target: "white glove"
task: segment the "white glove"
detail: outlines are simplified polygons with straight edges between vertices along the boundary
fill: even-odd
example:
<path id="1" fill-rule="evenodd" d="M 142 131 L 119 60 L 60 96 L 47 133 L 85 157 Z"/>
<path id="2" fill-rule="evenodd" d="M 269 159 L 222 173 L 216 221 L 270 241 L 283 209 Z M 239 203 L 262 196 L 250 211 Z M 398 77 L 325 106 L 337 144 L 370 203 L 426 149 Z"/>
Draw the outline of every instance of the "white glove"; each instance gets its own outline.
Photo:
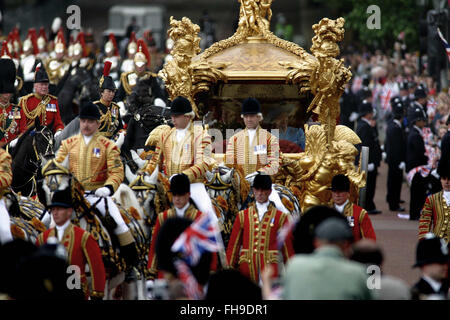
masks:
<path id="1" fill-rule="evenodd" d="M 387 157 L 387 153 L 386 152 L 382 152 L 382 160 L 385 161 Z"/>
<path id="2" fill-rule="evenodd" d="M 374 171 L 375 167 L 376 166 L 372 163 L 369 163 L 368 166 L 368 171 L 370 172 Z"/>
<path id="3" fill-rule="evenodd" d="M 357 121 L 358 115 L 358 113 L 354 112 L 352 112 L 349 117 L 349 121 L 354 122 L 356 119 Z"/>
<path id="4" fill-rule="evenodd" d="M 17 138 L 13 140 L 9 143 L 9 145 L 12 149 L 13 148 L 15 147 L 18 141 L 18 138 Z"/>
<path id="5" fill-rule="evenodd" d="M 110 189 L 106 187 L 100 187 L 102 188 L 99 188 L 95 191 L 95 195 L 98 197 L 108 197 L 110 194 Z"/>
<path id="6" fill-rule="evenodd" d="M 116 141 L 115 142 L 116 146 L 120 149 L 122 146 L 124 142 L 126 132 L 125 131 L 121 131 L 123 132 L 120 132 L 118 137 Z"/>
<path id="7" fill-rule="evenodd" d="M 438 175 L 436 168 L 435 170 L 434 168 L 431 172 L 431 176 L 432 174 L 435 178 L 440 179 L 439 173 Z"/>
<path id="8" fill-rule="evenodd" d="M 250 184 L 251 187 L 253 184 L 253 182 L 257 174 L 258 176 L 259 172 L 256 171 L 252 173 L 247 175 L 245 178 Z"/>
<path id="9" fill-rule="evenodd" d="M 62 130 L 60 130 L 56 132 L 54 136 L 55 138 L 61 134 L 62 132 Z"/>
<path id="10" fill-rule="evenodd" d="M 400 170 L 404 170 L 405 168 L 405 162 L 402 161 L 399 165 L 398 167 Z"/>

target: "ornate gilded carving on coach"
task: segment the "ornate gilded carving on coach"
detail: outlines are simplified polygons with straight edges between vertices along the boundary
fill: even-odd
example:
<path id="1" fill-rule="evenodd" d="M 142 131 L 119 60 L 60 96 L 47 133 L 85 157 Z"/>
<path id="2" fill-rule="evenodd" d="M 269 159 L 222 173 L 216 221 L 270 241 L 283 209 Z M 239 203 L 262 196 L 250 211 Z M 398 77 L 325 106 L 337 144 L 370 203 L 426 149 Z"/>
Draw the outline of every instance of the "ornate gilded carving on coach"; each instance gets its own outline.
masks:
<path id="1" fill-rule="evenodd" d="M 174 46 L 171 53 L 174 59 L 165 64 L 164 68 L 158 74 L 164 81 L 169 94 L 172 100 L 178 96 L 183 96 L 189 99 L 196 115 L 199 116 L 197 107 L 193 98 L 198 92 L 209 90 L 211 84 L 221 80 L 226 82 L 226 76 L 219 70 L 225 66 L 223 63 L 215 64 L 202 60 L 192 63 L 192 58 L 196 56 L 201 50 L 199 46 L 200 40 L 198 36 L 200 29 L 198 25 L 192 23 L 190 19 L 183 17 L 181 21 L 170 17 L 170 28 L 167 35 L 174 41 Z"/>
<path id="2" fill-rule="evenodd" d="M 202 58 L 205 59 L 228 48 L 235 46 L 248 40 L 263 40 L 285 50 L 303 58 L 309 55 L 305 50 L 296 44 L 276 37 L 270 30 L 270 21 L 272 16 L 272 12 L 271 8 L 272 0 L 238 0 L 241 4 L 238 28 L 236 32 L 231 37 L 215 43 L 209 48 L 202 53 Z"/>
<path id="3" fill-rule="evenodd" d="M 193 72 L 191 64 L 192 58 L 198 54 L 201 50 L 199 46 L 200 40 L 198 36 L 200 29 L 198 25 L 192 23 L 189 18 L 183 17 L 181 21 L 170 17 L 170 27 L 168 31 L 168 35 L 174 42 L 174 46 L 171 52 L 173 59 L 166 63 L 163 69 L 158 74 L 164 81 L 167 90 L 172 100 L 179 96 L 183 96 L 190 100 L 194 111 L 197 115 L 197 107 L 193 100 L 193 84 L 192 80 Z"/>
<path id="4" fill-rule="evenodd" d="M 329 202 L 331 198 L 331 194 L 328 189 L 331 184 L 332 177 L 337 174 L 344 174 L 348 176 L 351 182 L 351 197 L 354 202 L 357 202 L 358 190 L 365 186 L 365 173 L 356 168 L 354 164 L 354 160 L 358 152 L 354 145 L 361 142 L 359 138 L 351 129 L 340 125 L 336 127 L 336 133 L 333 141 L 329 144 L 326 143 L 326 129 L 324 125 L 313 125 L 305 128 L 306 143 L 305 148 L 305 153 L 293 155 L 282 155 L 282 163 L 284 163 L 290 168 L 283 168 L 275 178 L 276 182 L 284 185 L 294 190 L 296 188 L 301 191 L 297 194 L 302 208 L 302 212 L 315 205 L 324 204 Z"/>

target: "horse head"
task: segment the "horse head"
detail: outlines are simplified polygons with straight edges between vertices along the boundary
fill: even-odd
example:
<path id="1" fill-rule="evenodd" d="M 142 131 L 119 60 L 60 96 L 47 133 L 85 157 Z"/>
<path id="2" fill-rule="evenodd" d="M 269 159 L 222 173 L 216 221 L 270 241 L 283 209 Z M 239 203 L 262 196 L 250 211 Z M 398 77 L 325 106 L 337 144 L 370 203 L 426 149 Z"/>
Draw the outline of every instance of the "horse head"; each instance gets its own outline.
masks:
<path id="1" fill-rule="evenodd" d="M 46 192 L 46 198 L 47 203 L 51 203 L 51 197 L 55 191 L 64 189 L 70 186 L 71 175 L 68 169 L 68 156 L 61 164 L 54 159 L 47 161 L 44 165 L 41 172 L 44 179 L 43 187 Z"/>
<path id="2" fill-rule="evenodd" d="M 40 162 L 44 159 L 50 158 L 54 156 L 54 149 L 55 141 L 53 133 L 54 132 L 50 129 L 53 128 L 54 121 L 48 126 L 43 126 L 41 125 L 38 117 L 36 117 L 35 122 L 35 128 L 30 133 L 31 136 L 33 136 L 33 148 Z"/>
<path id="3" fill-rule="evenodd" d="M 219 166 L 212 172 L 207 171 L 206 176 L 207 183 L 205 185 L 209 194 L 211 198 L 215 198 L 220 195 L 221 196 L 227 198 L 233 187 L 234 169 L 223 166 Z"/>

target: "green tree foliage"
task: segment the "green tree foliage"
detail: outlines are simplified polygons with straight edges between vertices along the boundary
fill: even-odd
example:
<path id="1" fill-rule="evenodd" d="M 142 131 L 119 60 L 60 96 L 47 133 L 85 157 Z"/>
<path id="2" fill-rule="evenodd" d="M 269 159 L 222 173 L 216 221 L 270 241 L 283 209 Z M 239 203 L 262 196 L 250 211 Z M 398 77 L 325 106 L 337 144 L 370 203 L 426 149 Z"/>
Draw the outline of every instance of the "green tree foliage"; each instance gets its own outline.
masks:
<path id="1" fill-rule="evenodd" d="M 424 16 L 428 8 L 420 7 L 415 0 L 344 0 L 340 1 L 326 0 L 312 0 L 317 5 L 322 5 L 330 11 L 334 19 L 338 16 L 343 16 L 346 20 L 345 28 L 353 32 L 356 41 L 373 49 L 391 49 L 399 34 L 404 31 L 405 38 L 405 42 L 409 50 L 417 50 L 419 46 L 419 19 Z M 367 8 L 372 5 L 376 5 L 380 8 L 381 20 L 381 29 L 369 29 L 367 26 L 367 21 L 371 14 L 367 12 Z"/>

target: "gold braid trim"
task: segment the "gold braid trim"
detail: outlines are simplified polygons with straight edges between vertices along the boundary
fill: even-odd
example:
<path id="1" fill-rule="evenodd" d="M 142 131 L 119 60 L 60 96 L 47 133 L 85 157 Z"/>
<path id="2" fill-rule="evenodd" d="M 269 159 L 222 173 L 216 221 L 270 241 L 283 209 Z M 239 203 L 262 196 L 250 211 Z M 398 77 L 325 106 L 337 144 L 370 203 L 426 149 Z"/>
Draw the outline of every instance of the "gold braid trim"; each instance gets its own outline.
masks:
<path id="1" fill-rule="evenodd" d="M 90 294 L 91 297 L 99 298 L 103 298 L 104 297 L 104 293 L 102 292 L 96 291 L 92 291 Z"/>
<path id="2" fill-rule="evenodd" d="M 117 237 L 119 241 L 120 246 L 124 246 L 134 242 L 134 240 L 132 236 L 131 231 L 128 231 L 121 234 L 117 235 Z"/>
<path id="3" fill-rule="evenodd" d="M 41 100 L 41 101 L 33 111 L 29 111 L 26 103 L 27 99 L 33 95 L 31 93 L 26 99 L 22 100 L 21 106 L 27 119 L 34 120 L 36 117 L 43 116 L 42 122 L 45 124 L 46 120 L 46 105 L 50 102 L 52 97 L 48 95 L 47 94 L 43 100 Z"/>

